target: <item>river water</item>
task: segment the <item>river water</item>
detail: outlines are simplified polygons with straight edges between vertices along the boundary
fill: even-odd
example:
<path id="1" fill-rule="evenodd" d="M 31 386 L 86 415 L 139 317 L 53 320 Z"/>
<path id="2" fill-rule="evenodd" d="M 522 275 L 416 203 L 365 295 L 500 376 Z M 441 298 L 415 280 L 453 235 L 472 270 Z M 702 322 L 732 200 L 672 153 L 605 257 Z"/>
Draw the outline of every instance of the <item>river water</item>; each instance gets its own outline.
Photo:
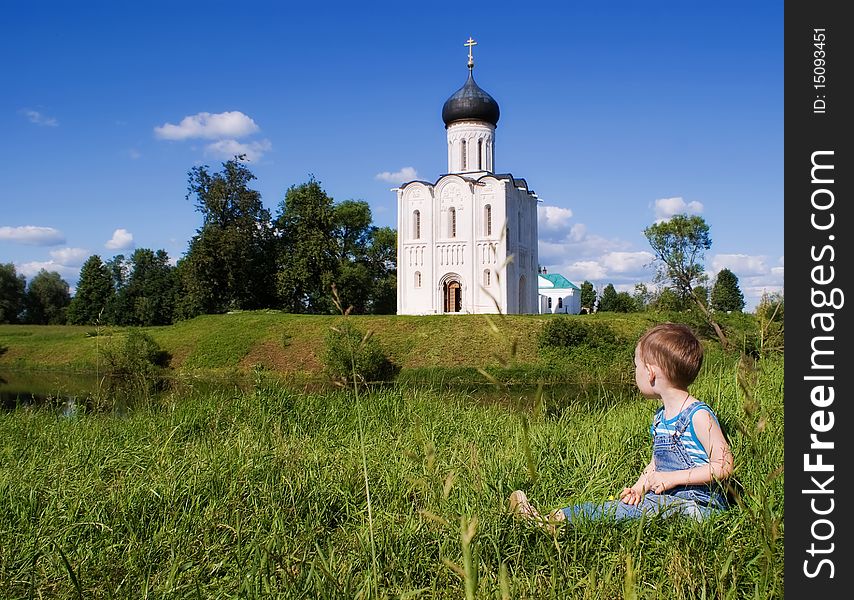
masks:
<path id="1" fill-rule="evenodd" d="M 16 371 L 0 370 L 0 411 L 10 411 L 23 407 L 51 407 L 65 415 L 75 414 L 83 409 L 119 413 L 123 413 L 141 398 L 152 399 L 166 392 L 230 391 L 235 392 L 250 390 L 256 381 L 252 375 L 234 375 L 202 379 L 187 377 L 173 377 L 160 380 L 157 384 L 140 387 L 139 383 L 108 378 L 90 373 L 73 373 L 54 371 Z M 525 411 L 540 405 L 556 409 L 572 398 L 576 403 L 580 399 L 598 403 L 606 396 L 617 398 L 630 398 L 636 390 L 630 385 L 624 383 L 608 385 L 582 385 L 567 383 L 553 383 L 539 387 L 535 382 L 499 387 L 483 382 L 446 383 L 415 386 L 433 388 L 445 393 L 463 394 L 474 402 L 503 405 Z M 316 381 L 293 386 L 296 391 L 324 393 L 338 388 L 322 381 Z"/>

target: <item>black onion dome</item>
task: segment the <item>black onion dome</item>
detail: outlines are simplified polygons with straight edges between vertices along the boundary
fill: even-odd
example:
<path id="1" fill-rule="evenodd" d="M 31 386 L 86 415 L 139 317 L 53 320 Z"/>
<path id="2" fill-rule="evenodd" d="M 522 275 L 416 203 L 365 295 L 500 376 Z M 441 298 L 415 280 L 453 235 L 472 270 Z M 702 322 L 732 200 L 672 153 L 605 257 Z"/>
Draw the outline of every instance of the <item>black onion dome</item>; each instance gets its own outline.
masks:
<path id="1" fill-rule="evenodd" d="M 484 121 L 496 126 L 500 115 L 498 103 L 486 92 L 477 85 L 474 80 L 470 69 L 468 78 L 464 85 L 458 90 L 444 103 L 442 111 L 442 119 L 447 126 L 456 121 L 471 120 Z"/>

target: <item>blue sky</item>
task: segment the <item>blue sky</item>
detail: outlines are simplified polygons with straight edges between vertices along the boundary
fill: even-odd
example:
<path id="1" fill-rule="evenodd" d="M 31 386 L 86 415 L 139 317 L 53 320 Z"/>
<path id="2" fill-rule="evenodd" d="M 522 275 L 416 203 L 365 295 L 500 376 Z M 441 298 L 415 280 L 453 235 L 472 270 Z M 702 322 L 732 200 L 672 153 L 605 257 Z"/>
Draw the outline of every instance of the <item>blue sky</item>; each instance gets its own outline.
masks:
<path id="1" fill-rule="evenodd" d="M 283 3 L 279 2 L 14 3 L 5 7 L 0 30 L 0 49 L 5 57 L 0 106 L 0 263 L 12 262 L 29 279 L 42 268 L 59 272 L 73 287 L 84 259 L 95 253 L 104 259 L 139 248 L 164 249 L 177 261 L 202 220 L 186 197 L 187 171 L 203 163 L 215 170 L 237 151 L 246 152 L 265 204 L 275 215 L 287 189 L 315 177 L 334 200 L 368 200 L 377 225 L 396 226 L 395 186 L 412 178 L 434 181 L 447 170 L 442 104 L 467 78 L 465 40 L 474 37 L 475 80 L 501 105 L 495 148 L 495 170 L 523 177 L 540 197 L 540 263 L 580 284 L 584 279 L 626 291 L 653 278 L 644 228 L 679 211 L 700 215 L 709 223 L 713 243 L 705 262 L 711 277 L 724 266 L 736 273 L 750 309 L 765 291 L 780 291 L 783 284 L 783 5 L 779 2 L 699 2 L 389 3 Z"/>

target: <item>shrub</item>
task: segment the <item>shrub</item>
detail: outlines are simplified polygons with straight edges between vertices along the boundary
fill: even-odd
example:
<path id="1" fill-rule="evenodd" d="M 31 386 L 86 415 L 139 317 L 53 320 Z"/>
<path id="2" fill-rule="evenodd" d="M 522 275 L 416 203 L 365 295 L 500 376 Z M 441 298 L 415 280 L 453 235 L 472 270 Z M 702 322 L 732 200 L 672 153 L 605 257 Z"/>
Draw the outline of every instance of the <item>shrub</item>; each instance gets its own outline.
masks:
<path id="1" fill-rule="evenodd" d="M 110 344 L 104 347 L 101 353 L 106 367 L 107 374 L 114 376 L 135 376 L 148 377 L 156 375 L 160 370 L 168 364 L 169 356 L 167 352 L 163 351 L 150 335 L 137 328 L 130 328 L 122 344 Z"/>
<path id="2" fill-rule="evenodd" d="M 601 323 L 586 321 L 570 317 L 558 316 L 548 321 L 539 334 L 538 347 L 541 351 L 550 349 L 559 350 L 567 350 L 583 346 L 592 349 L 612 350 L 627 344 L 629 340 L 624 340 L 605 324 Z"/>
<path id="3" fill-rule="evenodd" d="M 325 372 L 334 381 L 341 383 L 354 382 L 359 384 L 392 380 L 399 369 L 385 354 L 379 343 L 370 333 L 364 334 L 354 326 L 345 318 L 341 324 L 330 329 L 326 337 L 323 359 Z"/>

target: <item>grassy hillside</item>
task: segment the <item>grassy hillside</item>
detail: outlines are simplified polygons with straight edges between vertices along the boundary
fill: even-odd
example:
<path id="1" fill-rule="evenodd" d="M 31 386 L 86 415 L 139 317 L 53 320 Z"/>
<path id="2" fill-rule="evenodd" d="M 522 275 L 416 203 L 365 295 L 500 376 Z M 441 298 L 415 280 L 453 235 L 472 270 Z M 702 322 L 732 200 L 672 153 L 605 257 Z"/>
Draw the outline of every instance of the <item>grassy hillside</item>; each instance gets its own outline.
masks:
<path id="1" fill-rule="evenodd" d="M 267 310 L 217 315 L 207 315 L 173 325 L 145 329 L 171 357 L 170 367 L 176 371 L 221 370 L 249 371 L 256 365 L 283 374 L 315 374 L 320 372 L 324 341 L 327 332 L 344 318 L 339 316 L 288 314 Z M 391 360 L 405 370 L 439 367 L 471 368 L 497 366 L 503 359 L 516 366 L 538 364 L 537 335 L 548 319 L 561 317 L 545 315 L 439 315 L 435 316 L 347 316 L 360 330 L 372 332 Z M 114 327 L 0 325 L 0 369 L 54 369 L 84 371 L 96 370 L 100 349 L 119 340 L 125 329 Z M 612 329 L 628 338 L 635 337 L 656 320 L 653 315 L 602 313 L 594 315 L 569 317 L 607 323 Z"/>
<path id="2" fill-rule="evenodd" d="M 781 598 L 783 591 L 783 360 L 775 356 L 744 373 L 736 357 L 716 354 L 691 391 L 712 404 L 723 422 L 729 422 L 737 477 L 745 489 L 733 510 L 703 523 L 657 518 L 618 524 L 583 522 L 550 535 L 515 522 L 506 510 L 509 492 L 522 487 L 542 511 L 584 501 L 604 501 L 632 482 L 649 459 L 648 427 L 656 404 L 631 391 L 560 397 L 543 410 L 477 401 L 467 393 L 397 385 L 357 396 L 350 391 L 305 393 L 260 381 L 246 393 L 195 391 L 167 395 L 123 414 L 90 412 L 60 419 L 50 407 L 24 408 L 0 414 L 0 438 L 4 442 L 0 464 L 0 598 L 372 598 L 684 599 Z"/>

